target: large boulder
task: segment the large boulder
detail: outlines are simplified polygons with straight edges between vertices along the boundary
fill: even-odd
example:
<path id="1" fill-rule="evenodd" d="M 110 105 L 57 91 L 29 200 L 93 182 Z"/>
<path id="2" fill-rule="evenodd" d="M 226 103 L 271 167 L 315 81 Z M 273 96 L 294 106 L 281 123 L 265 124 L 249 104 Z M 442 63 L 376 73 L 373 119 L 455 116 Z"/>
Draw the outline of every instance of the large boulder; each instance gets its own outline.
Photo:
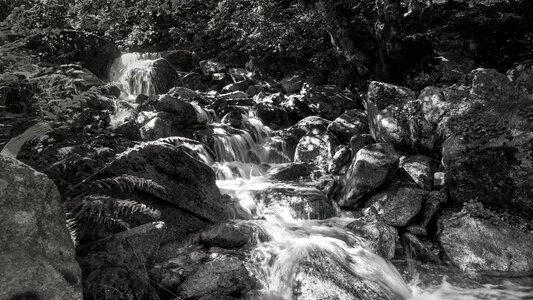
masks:
<path id="1" fill-rule="evenodd" d="M 294 159 L 295 162 L 302 162 L 311 163 L 319 165 L 327 165 L 332 158 L 334 154 L 338 142 L 334 136 L 328 133 L 317 134 L 309 133 L 300 139 L 296 148 Z"/>
<path id="2" fill-rule="evenodd" d="M 365 239 L 364 244 L 365 248 L 368 249 L 384 258 L 391 260 L 393 258 L 395 253 L 396 240 L 398 239 L 397 229 L 387 224 L 380 218 L 374 215 L 368 215 L 363 217 L 354 220 L 354 221 L 347 225 L 347 228 L 356 235 Z"/>
<path id="3" fill-rule="evenodd" d="M 461 86 L 455 86 L 448 89 L 450 95 L 459 94 L 461 99 L 449 101 L 455 104 L 438 124 L 444 142 L 442 148 L 442 160 L 445 167 L 447 184 L 453 201 L 461 203 L 477 199 L 487 206 L 498 209 L 509 210 L 529 218 L 533 212 L 533 184 L 531 173 L 533 150 L 530 146 L 533 142 L 533 102 L 513 85 L 506 76 L 490 69 L 475 69 L 470 75 L 470 81 Z"/>
<path id="4" fill-rule="evenodd" d="M 122 153 L 102 172 L 103 176 L 110 177 L 129 175 L 153 181 L 164 189 L 157 188 L 149 184 L 143 185 L 142 189 L 147 195 L 138 200 L 156 208 L 161 212 L 161 220 L 165 222 L 167 226 L 165 240 L 178 238 L 212 224 L 226 220 L 227 216 L 221 200 L 221 196 L 215 181 L 215 174 L 211 168 L 191 156 L 188 150 L 175 143 L 164 139 L 151 142 L 146 142 L 129 149 Z"/>
<path id="5" fill-rule="evenodd" d="M 278 187 L 271 187 L 255 194 L 256 201 L 264 206 L 267 210 L 288 220 L 309 219 L 325 219 L 335 216 L 335 210 L 332 203 L 323 192 L 310 185 L 295 184 L 286 185 Z"/>
<path id="6" fill-rule="evenodd" d="M 340 207 L 355 207 L 361 199 L 367 194 L 373 191 L 385 183 L 388 179 L 392 178 L 398 167 L 399 156 L 394 149 L 393 145 L 385 143 L 379 143 L 366 146 L 358 151 L 349 168 L 345 176 L 342 180 L 343 187 L 340 193 L 339 200 Z"/>
<path id="7" fill-rule="evenodd" d="M 345 112 L 337 118 L 328 126 L 328 130 L 338 137 L 340 141 L 346 144 L 350 141 L 351 137 L 356 134 L 365 134 L 369 133 L 368 122 L 366 114 L 363 110 L 352 109 Z"/>
<path id="8" fill-rule="evenodd" d="M 168 61 L 162 58 L 152 60 L 143 60 L 136 64 L 131 66 L 125 71 L 120 80 L 124 90 L 130 95 L 136 96 L 140 94 L 148 95 L 157 94 L 163 94 L 167 92 L 172 88 L 177 85 L 179 79 L 179 75 Z"/>
<path id="9" fill-rule="evenodd" d="M 309 106 L 314 113 L 326 119 L 333 120 L 342 114 L 345 110 L 353 109 L 358 107 L 358 103 L 354 94 L 347 90 L 344 90 L 334 85 L 314 86 L 306 84 L 300 92 L 303 96 L 301 100 Z"/>
<path id="10" fill-rule="evenodd" d="M 404 171 L 411 179 L 414 182 L 419 186 L 427 190 L 431 190 L 433 183 L 433 176 L 437 168 L 438 163 L 433 159 L 429 157 L 422 155 L 413 155 L 409 156 L 401 156 L 399 164 L 400 169 Z"/>
<path id="11" fill-rule="evenodd" d="M 305 163 L 291 163 L 271 168 L 268 173 L 269 178 L 274 180 L 287 181 L 297 181 L 303 178 L 308 178 L 312 171 L 311 166 Z"/>
<path id="12" fill-rule="evenodd" d="M 231 256 L 221 255 L 199 266 L 196 270 L 180 287 L 180 294 L 187 299 L 234 299 L 230 297 L 242 297 L 256 286 L 256 280 L 250 275 L 243 262 L 239 259 Z"/>
<path id="13" fill-rule="evenodd" d="M 399 227 L 405 226 L 414 219 L 421 209 L 428 192 L 416 186 L 404 185 L 394 183 L 383 191 L 371 196 L 368 201 L 367 205 L 374 208 L 378 215 L 382 218 L 384 222 L 392 226 Z"/>
<path id="14" fill-rule="evenodd" d="M 253 106 L 252 110 L 255 114 L 257 118 L 261 120 L 263 124 L 269 127 L 274 130 L 280 129 L 289 125 L 289 119 L 288 114 L 286 110 L 278 106 L 268 103 L 259 103 Z"/>
<path id="15" fill-rule="evenodd" d="M 0 286 L 0 298 L 5 299 L 82 299 L 81 284 L 81 270 L 75 259 L 75 249 L 66 225 L 65 215 L 60 203 L 60 196 L 57 188 L 47 176 L 16 160 L 0 156 L 0 226 L 2 230 L 0 237 L 0 263 L 1 267 Z"/>
<path id="16" fill-rule="evenodd" d="M 292 93 L 297 92 L 303 87 L 304 79 L 302 75 L 298 74 L 294 74 L 294 75 L 287 76 L 283 78 L 280 82 L 285 92 L 289 94 Z"/>
<path id="17" fill-rule="evenodd" d="M 452 215 L 444 216 L 439 219 L 439 228 L 438 239 L 442 245 L 443 250 L 451 261 L 460 268 L 467 271 L 506 271 L 527 272 L 533 270 L 533 250 L 531 246 L 533 243 L 533 235 L 521 231 L 507 224 L 500 222 L 495 224 L 491 221 L 473 217 L 463 213 L 457 213 Z"/>
<path id="18" fill-rule="evenodd" d="M 370 131 L 376 141 L 381 142 L 388 142 L 405 149 L 428 152 L 433 150 L 435 140 L 433 131 L 433 127 L 424 117 L 422 113 L 422 105 L 421 101 L 415 100 L 414 92 L 406 88 L 401 87 L 385 83 L 373 81 L 369 86 L 365 105 L 369 123 Z"/>

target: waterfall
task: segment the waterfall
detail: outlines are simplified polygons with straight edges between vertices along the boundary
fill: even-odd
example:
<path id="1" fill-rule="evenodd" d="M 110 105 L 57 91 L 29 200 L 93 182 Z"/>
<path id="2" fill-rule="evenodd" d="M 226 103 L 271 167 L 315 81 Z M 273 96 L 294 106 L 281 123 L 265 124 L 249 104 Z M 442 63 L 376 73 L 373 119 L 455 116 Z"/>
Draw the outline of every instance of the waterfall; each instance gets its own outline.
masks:
<path id="1" fill-rule="evenodd" d="M 150 95 L 155 94 L 155 84 L 153 81 L 153 62 L 157 59 L 161 57 L 159 53 L 128 53 L 122 55 L 114 61 L 111 67 L 109 77 L 111 81 L 120 84 L 123 92 L 127 95 L 128 98 L 133 99 L 140 94 Z"/>

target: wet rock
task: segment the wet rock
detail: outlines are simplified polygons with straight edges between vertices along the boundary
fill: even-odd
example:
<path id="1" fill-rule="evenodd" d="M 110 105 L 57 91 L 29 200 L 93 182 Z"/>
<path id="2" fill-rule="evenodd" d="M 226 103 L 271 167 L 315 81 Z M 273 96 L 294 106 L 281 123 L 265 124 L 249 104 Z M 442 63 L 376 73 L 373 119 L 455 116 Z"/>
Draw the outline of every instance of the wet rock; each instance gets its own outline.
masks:
<path id="1" fill-rule="evenodd" d="M 218 73 L 223 72 L 226 68 L 224 64 L 220 62 L 213 60 L 209 59 L 207 60 L 203 60 L 199 62 L 200 67 L 205 75 L 208 75 L 214 73 Z"/>
<path id="2" fill-rule="evenodd" d="M 264 88 L 262 86 L 258 85 L 250 85 L 246 90 L 246 96 L 251 98 L 258 94 L 262 92 L 264 92 Z"/>
<path id="3" fill-rule="evenodd" d="M 366 101 L 366 109 L 369 121 L 370 131 L 376 141 L 383 142 L 388 142 L 400 147 L 411 150 L 424 151 L 432 151 L 435 141 L 433 126 L 424 117 L 422 111 L 422 102 L 414 99 L 414 92 L 405 88 L 375 81 L 370 83 Z"/>
<path id="4" fill-rule="evenodd" d="M 218 247 L 228 249 L 234 248 L 238 248 L 244 246 L 249 241 L 249 236 L 242 232 L 237 224 L 229 223 L 223 223 L 225 224 L 216 225 L 201 233 L 200 236 L 200 242 L 205 245 L 209 247 Z"/>
<path id="5" fill-rule="evenodd" d="M 338 143 L 336 139 L 329 133 L 317 134 L 309 133 L 301 138 L 298 143 L 295 154 L 294 159 L 295 162 L 303 162 L 310 163 L 318 165 L 327 165 L 333 156 L 335 148 Z"/>
<path id="6" fill-rule="evenodd" d="M 302 101 L 303 96 L 299 95 L 289 95 L 286 100 L 281 102 L 280 106 L 287 110 L 291 119 L 292 123 L 296 123 L 304 118 L 314 115 L 313 111 L 309 107 L 306 103 Z"/>
<path id="7" fill-rule="evenodd" d="M 431 158 L 426 156 L 420 155 L 414 155 L 410 156 L 405 156 L 401 157 L 399 165 L 400 169 L 406 172 L 413 181 L 419 186 L 427 190 L 431 190 L 433 182 L 433 175 L 435 171 L 437 166 L 437 162 Z"/>
<path id="8" fill-rule="evenodd" d="M 326 119 L 332 120 L 338 117 L 346 110 L 357 108 L 358 104 L 355 95 L 348 90 L 344 90 L 334 85 L 312 86 L 305 84 L 301 91 L 302 101 L 308 105 L 315 114 Z"/>
<path id="9" fill-rule="evenodd" d="M 184 234 L 197 231 L 211 224 L 221 222 L 228 218 L 221 203 L 221 196 L 215 181 L 215 175 L 211 168 L 195 159 L 177 145 L 164 139 L 155 141 L 142 143 L 118 155 L 116 159 L 102 172 L 102 176 L 112 177 L 124 175 L 131 175 L 152 181 L 162 187 L 147 184 L 142 187 L 143 197 L 138 200 L 161 211 L 161 219 L 167 226 L 167 233 L 164 240 L 175 239 L 183 236 Z"/>
<path id="10" fill-rule="evenodd" d="M 263 147 L 268 150 L 268 154 L 267 161 L 270 163 L 288 163 L 293 161 L 299 139 L 306 133 L 302 131 L 291 127 L 283 130 L 273 131 L 271 138 L 267 140 Z"/>
<path id="11" fill-rule="evenodd" d="M 299 246 L 299 256 L 296 262 L 290 261 L 280 263 L 284 271 L 286 271 L 290 280 L 282 283 L 283 291 L 287 290 L 283 298 L 289 299 L 295 295 L 299 299 L 305 300 L 320 299 L 397 299 L 408 297 L 409 293 L 407 287 L 389 288 L 390 289 L 381 288 L 381 286 L 388 286 L 388 283 L 371 280 L 362 280 L 363 276 L 357 274 L 362 270 L 357 270 L 347 269 L 347 265 L 344 260 L 344 256 L 339 257 L 334 254 L 330 253 L 315 242 L 305 246 Z M 371 263 L 378 264 L 384 269 L 388 268 L 385 262 L 377 259 Z M 376 266 L 365 265 L 361 268 L 369 267 L 372 268 Z M 387 272 L 390 270 L 384 270 L 383 272 Z M 360 262 L 364 264 L 369 262 Z"/>
<path id="12" fill-rule="evenodd" d="M 352 153 L 352 157 L 356 157 L 355 156 L 359 150 L 368 145 L 375 143 L 375 141 L 371 134 L 355 134 L 350 140 L 350 146 Z"/>
<path id="13" fill-rule="evenodd" d="M 351 161 L 351 149 L 345 146 L 340 146 L 338 150 L 336 151 L 331 160 L 328 167 L 328 172 L 332 174 L 338 174 L 344 166 L 347 166 Z"/>
<path id="14" fill-rule="evenodd" d="M 428 192 L 415 186 L 404 186 L 395 183 L 388 187 L 383 191 L 371 196 L 366 206 L 371 206 L 375 208 L 379 216 L 383 218 L 384 222 L 392 226 L 399 227 L 405 226 L 414 219 L 421 209 Z"/>
<path id="15" fill-rule="evenodd" d="M 439 257 L 431 251 L 432 246 L 430 242 L 422 241 L 414 235 L 410 233 L 405 233 L 401 239 L 402 244 L 406 252 L 410 253 L 409 255 L 413 258 L 419 261 L 424 262 L 431 262 L 436 263 L 440 262 Z"/>
<path id="16" fill-rule="evenodd" d="M 229 84 L 223 87 L 222 92 L 225 93 L 239 91 L 243 91 L 243 92 L 247 91 L 247 90 L 249 86 L 249 82 L 245 80 L 244 80 Z"/>
<path id="17" fill-rule="evenodd" d="M 292 93 L 297 92 L 303 87 L 304 79 L 301 74 L 294 74 L 296 75 L 292 75 L 284 77 L 280 82 L 285 92 L 288 94 Z"/>
<path id="18" fill-rule="evenodd" d="M 242 261 L 234 257 L 221 255 L 204 264 L 200 265 L 196 271 L 180 286 L 181 294 L 184 298 L 205 299 L 223 299 L 228 296 L 242 297 L 256 285 L 255 281 L 249 274 Z"/>
<path id="19" fill-rule="evenodd" d="M 290 164 L 278 167 L 270 168 L 268 177 L 274 180 L 287 181 L 297 181 L 302 178 L 306 178 L 312 173 L 312 168 L 308 164 L 304 163 L 290 163 Z"/>
<path id="20" fill-rule="evenodd" d="M 15 299 L 22 298 L 24 294 L 30 294 L 39 299 L 82 299 L 81 286 L 81 270 L 75 259 L 75 249 L 67 228 L 64 213 L 60 203 L 60 196 L 56 186 L 46 175 L 38 172 L 17 160 L 0 156 L 0 226 L 2 230 L 0 237 L 0 261 L 2 268 L 0 279 L 0 299 Z"/>
<path id="21" fill-rule="evenodd" d="M 204 90 L 208 88 L 208 84 L 206 78 L 200 74 L 195 72 L 188 72 L 190 73 L 182 74 L 180 77 L 177 84 L 179 86 L 185 87 L 194 90 Z"/>
<path id="22" fill-rule="evenodd" d="M 168 118 L 161 116 L 156 116 L 149 121 L 140 128 L 140 134 L 142 139 L 147 140 L 153 140 L 165 137 L 172 136 L 172 121 Z"/>
<path id="23" fill-rule="evenodd" d="M 266 103 L 258 103 L 251 108 L 255 114 L 263 123 L 265 125 L 269 127 L 274 130 L 285 127 L 289 125 L 289 120 L 287 112 L 282 108 L 272 104 Z"/>
<path id="24" fill-rule="evenodd" d="M 229 100 L 234 99 L 246 99 L 247 97 L 246 93 L 245 93 L 241 91 L 234 91 L 236 92 L 231 92 L 222 94 L 217 96 L 218 97 L 216 98 Z"/>
<path id="25" fill-rule="evenodd" d="M 148 95 L 157 94 L 163 94 L 167 92 L 172 88 L 177 85 L 179 77 L 177 73 L 169 62 L 162 58 L 151 61 L 146 65 L 139 65 L 139 67 L 133 67 L 128 69 L 123 76 L 121 80 L 125 84 L 124 89 L 128 94 L 133 95 L 143 94 Z M 140 82 L 144 84 L 136 84 Z"/>
<path id="26" fill-rule="evenodd" d="M 447 189 L 443 189 L 438 191 L 431 191 L 428 195 L 425 201 L 423 214 L 421 218 L 417 224 L 409 225 L 407 230 L 414 234 L 418 236 L 426 236 L 427 234 L 428 225 L 433 221 L 445 203 L 448 202 L 448 193 Z"/>
<path id="27" fill-rule="evenodd" d="M 193 101 L 193 100 L 197 100 L 200 97 L 198 93 L 188 88 L 184 87 L 175 87 L 171 89 L 170 89 L 167 94 L 173 97 L 178 99 L 189 103 Z"/>
<path id="28" fill-rule="evenodd" d="M 438 239 L 442 246 L 444 251 L 450 260 L 461 269 L 467 271 L 529 271 L 533 270 L 533 251 L 531 247 L 533 243 L 533 236 L 504 223 L 493 224 L 487 220 L 472 217 L 462 213 L 457 213 L 449 216 L 444 216 L 439 219 L 439 228 Z"/>
<path id="29" fill-rule="evenodd" d="M 288 220 L 297 219 L 325 219 L 335 216 L 335 212 L 331 201 L 327 198 L 325 194 L 314 187 L 309 185 L 290 184 L 283 186 L 269 188 L 255 195 L 255 198 L 267 208 L 272 213 L 277 214 Z"/>
<path id="30" fill-rule="evenodd" d="M 391 144 L 383 143 L 366 145 L 365 147 L 358 151 L 349 168 L 342 183 L 343 187 L 340 193 L 339 204 L 342 207 L 352 207 L 356 206 L 363 196 L 371 192 L 386 182 L 396 172 L 399 159 L 398 155 Z"/>
<path id="31" fill-rule="evenodd" d="M 196 58 L 194 52 L 187 50 L 169 50 L 171 51 L 161 52 L 161 56 L 171 63 L 174 68 L 179 71 L 187 72 L 191 71 L 194 67 L 195 63 L 194 62 Z"/>
<path id="32" fill-rule="evenodd" d="M 228 73 L 233 80 L 234 82 L 239 81 L 246 80 L 252 83 L 257 84 L 259 81 L 257 74 L 246 69 L 242 68 L 229 68 Z"/>
<path id="33" fill-rule="evenodd" d="M 328 126 L 328 130 L 338 137 L 341 142 L 345 143 L 349 143 L 351 137 L 357 134 L 365 134 L 369 133 L 368 122 L 367 116 L 364 111 L 360 110 L 353 109 L 345 112 L 337 118 Z"/>
<path id="34" fill-rule="evenodd" d="M 365 248 L 389 260 L 394 257 L 396 241 L 398 238 L 397 230 L 393 227 L 383 222 L 380 218 L 373 215 L 369 215 L 357 219 L 351 223 L 347 225 L 347 228 L 356 235 L 365 239 L 365 243 L 364 244 Z"/>

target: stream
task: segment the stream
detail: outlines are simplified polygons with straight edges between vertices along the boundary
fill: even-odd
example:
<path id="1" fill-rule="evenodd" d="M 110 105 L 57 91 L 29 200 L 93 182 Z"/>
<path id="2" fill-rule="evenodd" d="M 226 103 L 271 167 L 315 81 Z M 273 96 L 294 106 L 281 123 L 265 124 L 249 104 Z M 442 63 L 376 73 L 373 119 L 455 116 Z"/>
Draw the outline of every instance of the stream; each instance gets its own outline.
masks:
<path id="1" fill-rule="evenodd" d="M 248 255 L 245 264 L 248 270 L 261 284 L 262 288 L 253 299 L 294 299 L 297 290 L 308 288 L 323 292 L 321 299 L 396 299 L 533 299 L 533 281 L 532 277 L 516 278 L 493 277 L 462 273 L 454 267 L 432 264 L 422 264 L 405 257 L 395 257 L 391 262 L 369 251 L 366 247 L 367 241 L 351 232 L 345 226 L 354 220 L 345 215 L 333 204 L 335 216 L 320 220 L 304 213 L 296 216 L 285 206 L 277 207 L 264 202 L 258 195 L 272 189 L 290 190 L 292 194 L 298 194 L 302 197 L 312 197 L 323 192 L 315 188 L 316 182 L 303 180 L 292 182 L 277 181 L 269 178 L 269 170 L 291 162 L 292 160 L 281 161 L 279 157 L 289 157 L 289 153 L 263 146 L 272 138 L 271 131 L 244 106 L 243 123 L 247 124 L 246 129 L 235 129 L 223 123 L 214 113 L 195 103 L 198 119 L 208 121 L 205 126 L 212 131 L 213 149 L 209 150 L 205 145 L 192 143 L 183 143 L 196 152 L 200 158 L 216 172 L 217 184 L 222 194 L 230 195 L 237 202 L 240 213 L 248 216 L 247 220 L 235 220 L 235 222 L 250 224 L 261 229 L 255 245 Z M 139 76 L 123 77 L 133 68 L 149 69 L 153 55 L 127 54 L 115 63 L 111 72 L 112 80 L 121 84 L 125 92 L 124 99 L 134 99 L 137 94 L 154 94 L 149 78 L 150 71 L 140 72 Z M 311 269 L 304 278 L 300 269 L 309 267 L 311 261 L 326 269 Z M 334 286 L 347 282 L 353 286 L 342 291 L 330 291 Z M 380 291 L 378 294 L 364 294 L 367 288 Z M 357 295 L 350 294 L 350 288 L 356 293 L 364 291 Z M 337 293 L 335 298 L 330 298 L 333 293 Z M 297 286 L 296 281 L 305 286 Z"/>

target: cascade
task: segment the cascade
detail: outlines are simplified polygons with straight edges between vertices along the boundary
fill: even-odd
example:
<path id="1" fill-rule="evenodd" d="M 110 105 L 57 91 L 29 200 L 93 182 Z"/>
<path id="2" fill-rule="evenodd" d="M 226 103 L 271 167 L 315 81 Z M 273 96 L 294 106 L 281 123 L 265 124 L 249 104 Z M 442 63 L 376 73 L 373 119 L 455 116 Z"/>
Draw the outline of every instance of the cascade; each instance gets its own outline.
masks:
<path id="1" fill-rule="evenodd" d="M 267 179 L 266 170 L 274 164 L 291 162 L 284 139 L 271 135 L 271 130 L 258 119 L 251 117 L 249 109 L 243 109 L 242 126 L 238 129 L 219 123 L 214 110 L 208 110 L 196 103 L 191 103 L 195 110 L 199 123 L 208 123 L 212 129 L 213 153 L 200 142 L 175 136 L 167 140 L 172 144 L 189 148 L 202 161 L 213 168 L 217 177 L 217 184 L 221 193 L 230 195 L 238 206 L 250 216 L 250 220 L 235 220 L 235 223 L 253 227 L 259 231 L 246 255 L 245 266 L 260 283 L 260 291 L 252 299 L 274 300 L 285 299 L 295 299 L 301 284 L 315 285 L 313 289 L 327 291 L 330 287 L 328 280 L 336 280 L 336 276 L 358 288 L 368 286 L 381 292 L 384 299 L 440 300 L 523 299 L 533 299 L 533 289 L 511 283 L 501 285 L 481 284 L 474 286 L 460 286 L 462 276 L 455 270 L 447 271 L 441 267 L 433 267 L 430 272 L 448 275 L 456 281 L 452 285 L 448 280 L 439 278 L 428 283 L 417 278 L 433 278 L 422 270 L 416 270 L 412 263 L 408 266 L 417 276 L 409 283 L 404 280 L 396 268 L 389 262 L 365 248 L 369 241 L 352 233 L 345 226 L 354 220 L 346 217 L 335 217 L 323 220 L 309 220 L 274 211 L 254 196 L 273 187 L 289 189 L 297 193 L 315 183 L 284 183 Z M 160 57 L 156 54 L 146 54 L 132 53 L 121 56 L 113 65 L 110 76 L 112 80 L 121 83 L 123 89 L 130 97 L 140 93 L 150 94 L 154 88 L 150 78 L 151 61 Z M 300 281 L 306 268 L 315 268 L 319 274 L 324 271 L 324 276 L 311 283 Z M 327 274 L 329 266 L 335 267 L 335 274 Z M 140 69 L 135 76 L 128 75 L 132 69 Z M 341 299 L 355 299 L 350 295 Z M 326 262 L 328 267 L 321 270 Z M 117 105 L 116 111 L 121 112 Z"/>
<path id="2" fill-rule="evenodd" d="M 128 53 L 122 55 L 113 62 L 110 71 L 110 81 L 120 84 L 127 98 L 133 99 L 140 94 L 151 95 L 155 93 L 155 84 L 153 81 L 153 62 L 157 59 L 161 57 L 159 53 Z"/>

